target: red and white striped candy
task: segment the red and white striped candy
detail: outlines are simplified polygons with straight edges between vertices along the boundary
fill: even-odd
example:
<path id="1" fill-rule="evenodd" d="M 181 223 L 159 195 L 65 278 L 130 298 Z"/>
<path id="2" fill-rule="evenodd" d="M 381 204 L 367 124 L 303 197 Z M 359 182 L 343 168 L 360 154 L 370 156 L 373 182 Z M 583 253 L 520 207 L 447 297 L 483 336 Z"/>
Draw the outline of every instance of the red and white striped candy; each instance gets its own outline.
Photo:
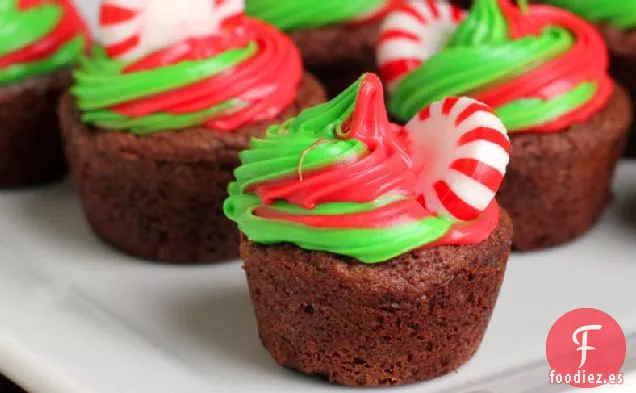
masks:
<path id="1" fill-rule="evenodd" d="M 244 12 L 244 0 L 102 0 L 100 14 L 100 37 L 109 57 L 126 61 L 133 61 L 158 50 L 166 48 L 188 38 L 202 37 L 216 34 L 220 32 L 224 21 Z"/>
<path id="2" fill-rule="evenodd" d="M 509 161 L 510 143 L 505 126 L 487 105 L 470 98 L 448 98 L 430 105 L 413 118 L 405 127 L 410 139 L 410 150 L 418 173 L 418 179 L 425 205 L 429 210 L 439 215 L 462 221 L 475 220 L 492 202 L 501 184 Z"/>
<path id="3" fill-rule="evenodd" d="M 398 83 L 410 72 L 439 51 L 462 20 L 465 12 L 458 7 L 443 1 L 427 0 L 409 1 L 388 15 L 381 26 L 377 47 L 377 61 L 385 84 L 390 91 L 394 90 Z"/>

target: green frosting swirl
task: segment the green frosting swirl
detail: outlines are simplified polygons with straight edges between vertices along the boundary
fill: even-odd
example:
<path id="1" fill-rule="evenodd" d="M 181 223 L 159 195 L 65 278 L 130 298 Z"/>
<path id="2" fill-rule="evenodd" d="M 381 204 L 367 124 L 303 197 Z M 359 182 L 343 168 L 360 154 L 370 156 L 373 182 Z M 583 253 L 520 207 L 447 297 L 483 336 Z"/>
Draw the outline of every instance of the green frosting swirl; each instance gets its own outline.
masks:
<path id="1" fill-rule="evenodd" d="M 53 31 L 63 19 L 64 15 L 62 7 L 52 4 L 45 4 L 22 11 L 17 8 L 18 0 L 2 0 L 0 4 L 0 59 L 42 40 Z M 23 63 L 11 64 L 5 67 L 0 66 L 0 85 L 15 83 L 28 78 L 52 72 L 75 63 L 83 51 L 85 46 L 86 39 L 80 34 L 62 45 L 52 54 L 43 59 Z"/>
<path id="2" fill-rule="evenodd" d="M 556 26 L 546 27 L 540 36 L 529 36 L 515 40 L 510 39 L 508 23 L 497 3 L 497 0 L 477 0 L 469 14 L 450 38 L 445 48 L 400 81 L 394 93 L 390 98 L 388 107 L 391 114 L 405 123 L 424 107 L 447 96 L 467 95 L 489 87 L 499 85 L 539 67 L 567 52 L 575 44 L 573 35 L 566 29 Z M 551 100 L 533 99 L 520 99 L 495 109 L 496 113 L 510 132 L 535 127 L 557 119 L 585 104 L 595 96 L 597 89 L 596 82 L 584 82 L 567 92 Z"/>
<path id="3" fill-rule="evenodd" d="M 344 123 L 353 113 L 361 83 L 360 79 L 332 101 L 304 111 L 296 118 L 270 128 L 263 139 L 253 139 L 248 150 L 240 152 L 241 166 L 235 170 L 236 181 L 229 185 L 229 198 L 225 201 L 224 208 L 226 216 L 238 223 L 240 230 L 252 241 L 264 244 L 270 244 L 287 242 L 295 244 L 304 249 L 325 251 L 352 257 L 366 263 L 375 263 L 384 261 L 439 239 L 451 228 L 452 220 L 430 215 L 424 219 L 382 228 L 356 228 L 349 229 L 313 227 L 286 221 L 263 218 L 254 214 L 254 209 L 264 205 L 259 197 L 250 191 L 250 185 L 294 176 L 297 172 L 301 158 L 304 154 L 302 170 L 320 169 L 340 163 L 354 161 L 368 153 L 367 145 L 356 139 L 339 139 L 336 135 Z M 342 202 L 318 204 L 314 209 L 307 209 L 279 200 L 267 206 L 279 212 L 306 215 L 343 215 L 371 211 L 409 197 L 403 195 L 388 193 L 371 202 L 363 203 Z"/>
<path id="4" fill-rule="evenodd" d="M 350 21 L 360 17 L 365 14 L 381 7 L 386 0 L 263 0 L 246 0 L 246 10 L 247 14 L 273 25 L 284 31 L 312 28 Z"/>
<path id="5" fill-rule="evenodd" d="M 228 50 L 210 58 L 198 61 L 185 61 L 174 65 L 137 72 L 123 73 L 127 63 L 109 58 L 102 47 L 95 47 L 93 55 L 80 59 L 80 67 L 75 73 L 76 82 L 71 91 L 77 98 L 83 121 L 107 130 L 127 129 L 134 134 L 143 135 L 169 129 L 178 129 L 204 123 L 208 119 L 224 111 L 243 105 L 236 99 L 231 99 L 201 111 L 183 114 L 158 113 L 136 117 L 129 117 L 108 109 L 114 106 L 199 82 L 221 73 L 253 56 L 258 50 L 257 44 L 253 42 L 243 48 Z"/>
<path id="6" fill-rule="evenodd" d="M 601 22 L 607 22 L 620 29 L 630 29 L 636 27 L 636 0 L 546 0 L 542 0 L 546 3 L 562 8 L 567 9 L 580 16 L 588 20 L 596 23 Z"/>

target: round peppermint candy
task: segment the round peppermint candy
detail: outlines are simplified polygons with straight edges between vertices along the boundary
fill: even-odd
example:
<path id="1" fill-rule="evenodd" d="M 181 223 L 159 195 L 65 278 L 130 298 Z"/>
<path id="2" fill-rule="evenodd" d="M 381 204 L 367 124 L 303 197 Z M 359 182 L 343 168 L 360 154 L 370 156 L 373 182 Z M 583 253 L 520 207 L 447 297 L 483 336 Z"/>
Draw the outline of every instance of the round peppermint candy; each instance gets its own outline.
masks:
<path id="1" fill-rule="evenodd" d="M 409 1 L 390 13 L 381 25 L 377 51 L 377 61 L 380 68 L 380 73 L 391 92 L 403 78 L 414 69 L 418 67 L 441 49 L 463 18 L 465 12 L 455 5 L 434 0 L 426 0 L 424 1 Z"/>
<path id="2" fill-rule="evenodd" d="M 126 61 L 133 61 L 158 50 L 169 47 L 185 39 L 209 36 L 220 33 L 223 22 L 244 12 L 244 0 L 102 0 L 100 14 L 100 38 L 109 57 Z"/>
<path id="3" fill-rule="evenodd" d="M 487 105 L 473 99 L 464 97 L 458 98 L 451 97 L 434 103 L 420 112 L 404 127 L 409 135 L 410 150 L 418 173 L 418 183 L 422 187 L 419 191 L 427 208 L 436 214 L 462 221 L 474 220 L 491 204 L 501 184 L 509 161 L 510 143 L 505 126 Z"/>

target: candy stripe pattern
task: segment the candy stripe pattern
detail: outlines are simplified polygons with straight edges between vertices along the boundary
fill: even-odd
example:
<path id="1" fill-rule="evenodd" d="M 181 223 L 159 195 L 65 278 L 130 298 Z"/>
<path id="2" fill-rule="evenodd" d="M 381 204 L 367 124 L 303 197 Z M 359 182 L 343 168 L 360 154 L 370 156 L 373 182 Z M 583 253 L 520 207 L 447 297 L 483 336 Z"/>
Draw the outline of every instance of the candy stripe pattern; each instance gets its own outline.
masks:
<path id="1" fill-rule="evenodd" d="M 187 6 L 175 7 L 174 0 L 104 0 L 100 12 L 100 30 L 102 42 L 109 57 L 129 61 L 137 59 L 156 50 L 170 46 L 187 38 L 203 37 L 218 34 L 224 22 L 238 16 L 243 13 L 244 5 L 242 0 L 189 0 Z"/>
<path id="2" fill-rule="evenodd" d="M 464 16 L 464 11 L 454 5 L 433 0 L 406 2 L 388 15 L 382 24 L 378 41 L 377 58 L 381 75 L 390 91 L 394 90 L 398 83 L 409 73 L 420 66 L 443 47 L 448 37 L 458 26 Z"/>
<path id="3" fill-rule="evenodd" d="M 509 160 L 510 144 L 505 127 L 488 106 L 471 98 L 447 98 L 424 109 L 404 127 L 409 134 L 411 151 L 417 169 L 421 174 L 418 182 L 423 187 L 421 191 L 427 209 L 438 214 L 460 221 L 468 221 L 476 219 L 492 202 L 502 182 Z"/>

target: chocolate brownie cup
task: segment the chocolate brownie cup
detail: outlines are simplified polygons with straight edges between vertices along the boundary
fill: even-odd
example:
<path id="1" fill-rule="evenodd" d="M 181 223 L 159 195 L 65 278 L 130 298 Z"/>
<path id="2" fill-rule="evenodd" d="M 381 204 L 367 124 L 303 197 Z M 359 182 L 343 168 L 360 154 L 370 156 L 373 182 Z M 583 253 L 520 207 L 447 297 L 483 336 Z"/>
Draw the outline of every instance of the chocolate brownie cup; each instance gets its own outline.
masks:
<path id="1" fill-rule="evenodd" d="M 321 80 L 326 88 L 330 97 L 334 97 L 356 80 L 363 72 L 376 72 L 375 57 L 375 43 L 377 39 L 380 19 L 390 10 L 397 7 L 402 0 L 350 0 L 345 3 L 335 0 L 318 1 L 312 0 L 246 0 L 247 14 L 272 24 L 289 34 L 301 53 L 305 66 Z"/>
<path id="2" fill-rule="evenodd" d="M 269 130 L 265 138 L 253 140 L 249 149 L 239 154 L 243 165 L 238 167 L 225 204 L 225 213 L 238 224 L 243 235 L 240 249 L 263 344 L 279 364 L 305 373 L 321 375 L 336 383 L 354 386 L 400 385 L 433 378 L 452 372 L 470 359 L 478 349 L 488 325 L 502 283 L 512 240 L 512 222 L 493 199 L 504 175 L 510 145 L 503 124 L 482 104 L 467 98 L 450 98 L 427 107 L 403 128 L 389 122 L 383 99 L 383 86 L 375 75 L 367 74 L 330 102 L 305 111 L 293 120 Z M 474 113 L 473 124 L 489 132 L 481 134 L 463 130 L 456 114 L 468 110 Z M 472 147 L 470 141 L 493 147 L 489 153 Z M 465 165 L 468 158 L 474 165 Z"/>
<path id="3" fill-rule="evenodd" d="M 324 376 L 332 382 L 356 386 L 400 385 L 434 378 L 450 373 L 470 360 L 479 348 L 493 311 L 503 278 L 510 249 L 513 222 L 503 213 L 497 229 L 485 242 L 466 246 L 441 246 L 430 249 L 409 252 L 374 266 L 364 265 L 354 259 L 324 252 L 304 250 L 291 244 L 263 245 L 242 239 L 241 252 L 263 344 L 279 364 L 305 373 Z"/>
<path id="4" fill-rule="evenodd" d="M 88 44 L 86 27 L 72 4 L 67 1 L 36 1 L 4 0 L 8 3 L 3 5 L 0 14 L 0 64 L 0 188 L 11 188 L 39 184 L 60 178 L 67 170 L 62 149 L 56 111 L 58 98 L 70 86 L 71 80 L 68 69 L 77 60 Z M 35 17 L 39 23 L 33 23 Z"/>
<path id="5" fill-rule="evenodd" d="M 11 188 L 43 183 L 58 179 L 66 173 L 67 169 L 62 147 L 56 110 L 59 96 L 71 85 L 70 71 L 58 71 L 48 75 L 32 77 L 24 81 L 5 86 L 0 86 L 0 188 Z"/>
<path id="6" fill-rule="evenodd" d="M 429 45 L 424 51 L 419 45 L 408 45 L 396 38 L 380 42 L 379 51 L 385 78 L 390 84 L 389 110 L 395 118 L 405 121 L 422 106 L 436 100 L 439 95 L 469 94 L 492 107 L 507 127 L 512 143 L 511 165 L 497 198 L 513 219 L 515 227 L 513 249 L 526 251 L 563 244 L 583 234 L 595 224 L 609 201 L 614 170 L 632 120 L 630 99 L 623 88 L 613 82 L 608 73 L 608 54 L 603 39 L 593 26 L 569 12 L 545 5 L 531 5 L 525 13 L 511 0 L 476 0 L 464 19 L 450 18 L 426 25 L 416 22 L 405 33 L 412 34 L 414 42 L 421 41 Z M 408 16 L 390 13 L 382 29 L 399 28 L 396 23 Z M 412 3 L 412 12 L 422 13 L 422 6 Z M 450 4 L 447 15 L 459 15 Z M 399 68 L 395 64 L 407 64 L 407 68 Z"/>
<path id="7" fill-rule="evenodd" d="M 63 134 L 68 159 L 86 217 L 95 234 L 118 249 L 148 260 L 179 263 L 213 262 L 238 258 L 239 237 L 236 226 L 224 216 L 222 206 L 228 183 L 238 162 L 238 152 L 247 147 L 250 137 L 264 134 L 266 128 L 296 115 L 303 109 L 324 101 L 325 93 L 318 81 L 309 75 L 303 76 L 300 56 L 289 38 L 263 23 L 244 17 L 238 1 L 224 3 L 213 10 L 228 16 L 219 31 L 198 30 L 196 25 L 160 48 L 153 48 L 130 59 L 128 53 L 118 53 L 118 44 L 104 35 L 105 48 L 97 47 L 91 59 L 84 59 L 71 94 L 66 95 L 60 106 Z M 150 9 L 145 11 L 157 18 L 144 20 L 149 31 L 186 23 Z M 108 13 L 113 11 L 105 5 L 102 9 L 102 23 L 118 19 Z M 192 6 L 191 13 L 200 20 L 205 11 Z M 154 37 L 141 37 L 149 41 Z"/>
<path id="8" fill-rule="evenodd" d="M 612 199 L 612 182 L 616 164 L 622 153 L 625 142 L 625 131 L 631 123 L 631 102 L 625 90 L 617 86 L 608 104 L 585 123 L 573 123 L 565 131 L 554 134 L 528 133 L 510 136 L 513 154 L 498 199 L 512 217 L 523 225 L 515 225 L 515 250 L 530 250 L 565 243 L 580 236 L 595 224 Z M 522 202 L 520 196 L 525 196 Z"/>
<path id="9" fill-rule="evenodd" d="M 95 233 L 106 242 L 130 254 L 149 260 L 180 262 L 198 262 L 231 260 L 238 256 L 239 233 L 235 224 L 224 216 L 222 207 L 233 170 L 239 164 L 238 153 L 247 148 L 251 137 L 262 135 L 267 128 L 297 115 L 303 109 L 324 102 L 325 94 L 320 83 L 307 74 L 301 83 L 295 102 L 274 118 L 244 125 L 229 133 L 201 126 L 178 130 L 168 130 L 145 137 L 140 137 L 129 133 L 95 128 L 83 123 L 74 98 L 68 94 L 61 103 L 60 114 L 68 158 L 87 220 Z"/>

